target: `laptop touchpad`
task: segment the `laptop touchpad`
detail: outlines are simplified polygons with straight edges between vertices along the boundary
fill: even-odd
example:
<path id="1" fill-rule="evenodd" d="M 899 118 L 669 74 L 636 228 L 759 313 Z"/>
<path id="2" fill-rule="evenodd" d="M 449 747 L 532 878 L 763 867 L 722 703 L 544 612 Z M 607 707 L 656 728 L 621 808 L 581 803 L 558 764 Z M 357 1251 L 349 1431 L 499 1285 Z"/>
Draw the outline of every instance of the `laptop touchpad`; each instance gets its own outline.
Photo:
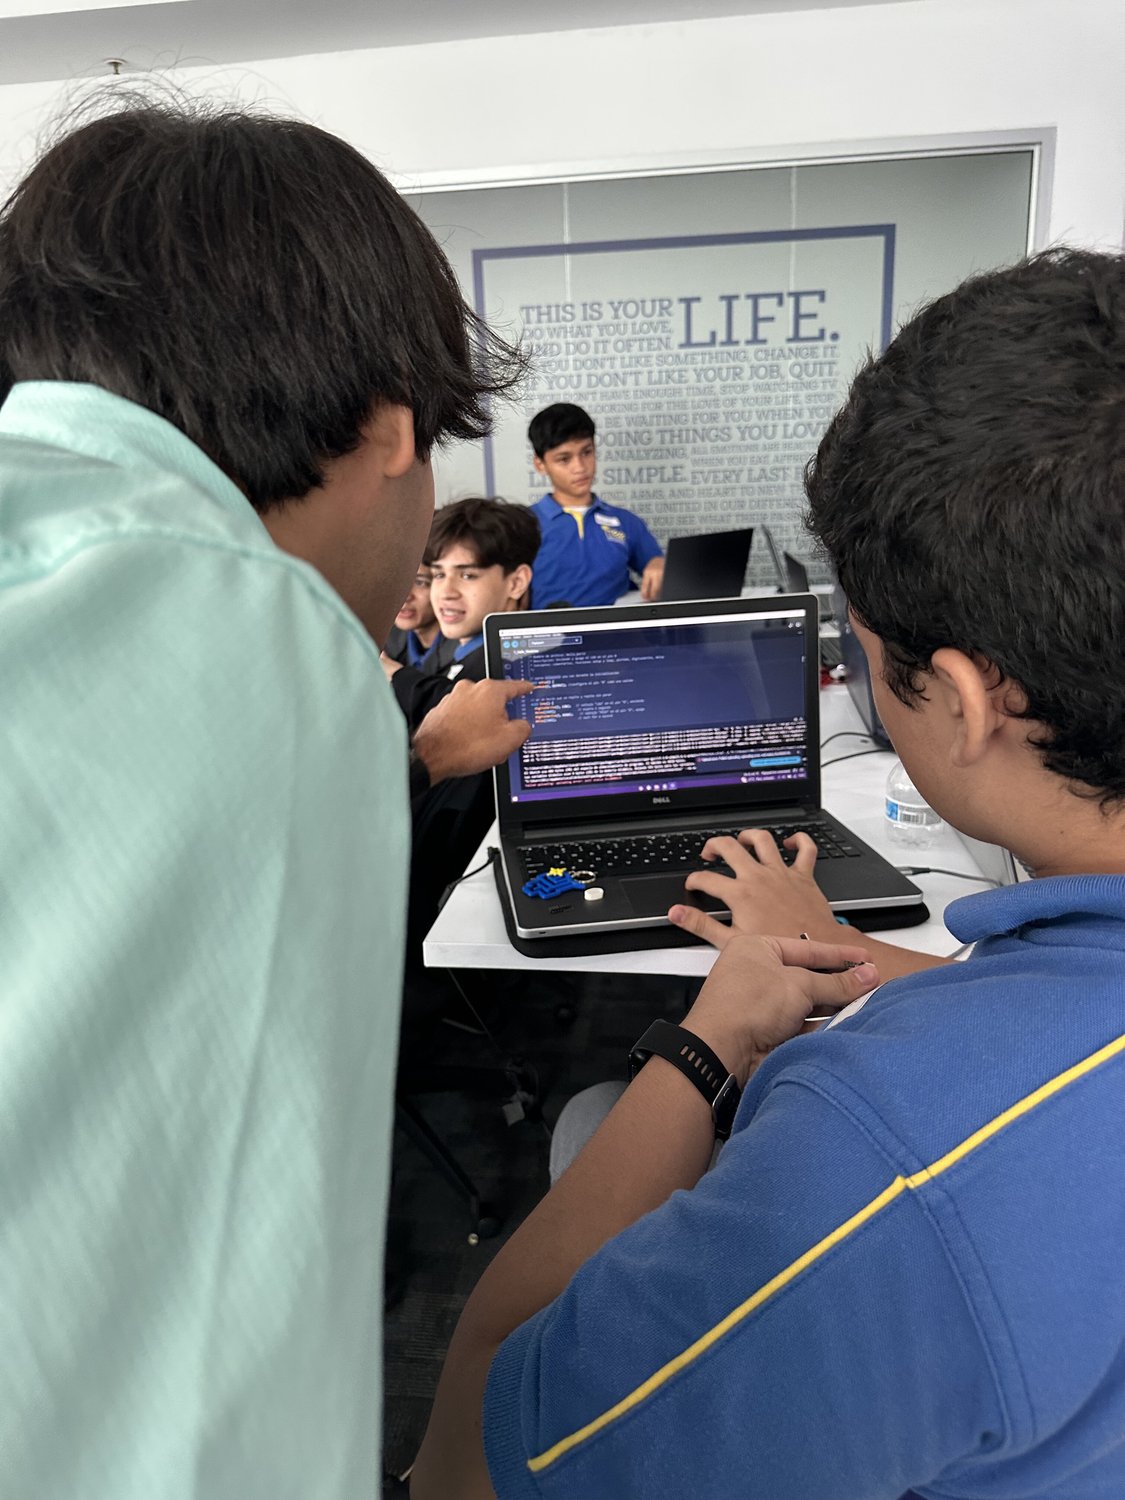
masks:
<path id="1" fill-rule="evenodd" d="M 722 903 L 701 892 L 685 890 L 683 874 L 661 874 L 626 877 L 621 880 L 621 887 L 639 917 L 661 914 L 674 904 L 691 905 L 708 912 L 725 911 Z"/>

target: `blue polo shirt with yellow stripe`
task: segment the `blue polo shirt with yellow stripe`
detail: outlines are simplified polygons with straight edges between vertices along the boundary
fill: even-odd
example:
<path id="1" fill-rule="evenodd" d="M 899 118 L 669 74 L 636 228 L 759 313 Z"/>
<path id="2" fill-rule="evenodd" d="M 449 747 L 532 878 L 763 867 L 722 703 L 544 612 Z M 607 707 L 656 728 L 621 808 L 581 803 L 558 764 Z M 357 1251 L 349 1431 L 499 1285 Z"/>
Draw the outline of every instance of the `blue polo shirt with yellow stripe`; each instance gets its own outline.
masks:
<path id="1" fill-rule="evenodd" d="M 542 540 L 533 568 L 532 603 L 536 609 L 562 601 L 575 606 L 611 604 L 632 587 L 631 573 L 640 574 L 649 561 L 661 555 L 661 547 L 642 519 L 621 506 L 610 506 L 595 495 L 580 517 L 571 516 L 550 493 L 531 508 L 540 525 Z"/>
<path id="2" fill-rule="evenodd" d="M 717 1169 L 612 1240 L 580 1270 L 564 1294 L 506 1340 L 491 1369 L 484 1415 L 488 1464 L 499 1499 L 666 1500 L 755 1497 L 765 1500 L 1024 1500 L 1031 1495 L 1096 1500 L 1125 1495 L 1125 1107 L 1125 876 L 1050 878 L 957 901 L 945 914 L 955 936 L 978 944 L 969 960 L 888 984 L 835 1028 L 786 1043 L 753 1076 Z"/>

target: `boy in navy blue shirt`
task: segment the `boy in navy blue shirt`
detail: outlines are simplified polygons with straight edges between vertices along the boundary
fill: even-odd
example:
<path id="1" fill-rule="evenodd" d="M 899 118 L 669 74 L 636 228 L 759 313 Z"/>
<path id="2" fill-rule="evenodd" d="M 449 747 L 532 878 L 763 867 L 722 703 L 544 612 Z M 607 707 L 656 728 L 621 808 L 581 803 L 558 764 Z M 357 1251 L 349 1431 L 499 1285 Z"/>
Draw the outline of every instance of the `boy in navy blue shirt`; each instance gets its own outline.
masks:
<path id="1" fill-rule="evenodd" d="M 533 607 L 542 608 L 562 601 L 574 606 L 611 604 L 633 586 L 632 574 L 639 574 L 642 599 L 658 600 L 665 566 L 660 546 L 641 518 L 620 506 L 609 506 L 593 493 L 596 465 L 595 423 L 586 411 L 571 403 L 557 403 L 539 412 L 530 422 L 528 434 L 534 451 L 534 467 L 551 481 L 552 491 L 532 507 L 543 535 L 534 570 Z"/>
<path id="2" fill-rule="evenodd" d="M 437 667 L 401 665 L 384 657 L 384 668 L 413 735 L 429 713 L 462 682 L 481 682 L 486 676 L 483 624 L 486 615 L 524 609 L 531 582 L 531 566 L 539 541 L 538 524 L 525 506 L 496 499 L 468 497 L 439 508 L 435 513 L 426 553 L 430 578 L 429 598 L 448 654 Z M 409 893 L 407 967 L 419 961 L 421 942 L 435 918 L 443 891 L 466 867 L 494 817 L 491 773 L 445 780 L 412 800 L 413 843 Z"/>
<path id="3" fill-rule="evenodd" d="M 526 507 L 499 499 L 468 497 L 448 504 L 436 510 L 427 547 L 430 603 L 444 650 L 438 667 L 397 662 L 385 651 L 384 666 L 412 733 L 436 704 L 451 692 L 456 680 L 479 681 L 486 677 L 483 626 L 486 615 L 526 608 L 532 581 L 531 564 L 539 544 L 540 532 L 535 518 Z"/>
<path id="4" fill-rule="evenodd" d="M 734 873 L 688 877 L 731 907 L 731 928 L 686 905 L 669 915 L 723 950 L 683 1027 L 650 1028 L 633 1054 L 638 1074 L 583 1152 L 492 1263 L 462 1314 L 414 1478 L 414 1497 L 749 1500 L 1113 1500 L 1125 1493 L 1125 1108 L 1125 585 L 1125 258 L 1059 249 L 972 280 L 922 311 L 858 374 L 807 475 L 811 526 L 833 561 L 869 659 L 878 710 L 911 776 L 930 805 L 967 834 L 1009 847 L 1038 878 L 954 902 L 945 919 L 972 956 L 874 986 L 868 952 L 893 973 L 895 950 L 862 937 L 846 946 L 812 879 L 816 847 L 798 834 L 792 870 L 758 830 L 707 845 Z M 841 1010 L 831 1025 L 802 1035 L 814 1006 Z M 731 1135 L 709 1174 L 715 1133 Z"/>
<path id="5" fill-rule="evenodd" d="M 443 672 L 455 654 L 456 644 L 443 638 L 431 601 L 432 571 L 425 557 L 417 570 L 409 594 L 398 612 L 383 652 L 392 661 L 430 673 Z"/>

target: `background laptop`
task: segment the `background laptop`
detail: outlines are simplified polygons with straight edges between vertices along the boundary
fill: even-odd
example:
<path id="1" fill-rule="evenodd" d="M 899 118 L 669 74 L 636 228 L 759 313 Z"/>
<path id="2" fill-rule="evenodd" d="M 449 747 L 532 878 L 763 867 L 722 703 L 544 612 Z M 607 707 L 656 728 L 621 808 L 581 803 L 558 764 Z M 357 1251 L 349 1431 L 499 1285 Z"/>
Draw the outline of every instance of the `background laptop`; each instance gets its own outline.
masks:
<path id="1" fill-rule="evenodd" d="M 822 667 L 833 671 L 841 665 L 842 657 L 837 630 L 833 621 L 834 610 L 833 604 L 822 591 L 816 591 L 820 618 L 820 636 L 819 640 L 820 660 Z M 781 557 L 785 580 L 781 593 L 802 594 L 812 592 L 807 565 L 787 551 L 783 551 Z"/>
<path id="2" fill-rule="evenodd" d="M 753 536 L 753 528 L 672 538 L 668 542 L 661 597 L 665 601 L 694 600 L 738 597 L 742 592 Z"/>
<path id="3" fill-rule="evenodd" d="M 484 622 L 489 676 L 532 681 L 538 689 L 510 706 L 535 726 L 530 741 L 495 772 L 504 892 L 521 938 L 667 925 L 667 907 L 685 899 L 724 913 L 718 902 L 686 896 L 682 884 L 708 835 L 754 826 L 769 828 L 777 837 L 806 828 L 821 847 L 816 880 L 836 910 L 918 905 L 919 889 L 820 807 L 819 720 L 816 599 L 805 595 L 493 615 Z M 524 882 L 556 867 L 590 872 L 602 899 L 589 900 L 581 889 L 545 901 L 522 894 Z"/>
<path id="4" fill-rule="evenodd" d="M 834 613 L 837 624 L 841 659 L 846 675 L 845 679 L 851 698 L 866 732 L 873 742 L 887 749 L 894 748 L 881 722 L 874 702 L 866 653 L 850 625 L 847 600 L 843 590 L 837 581 L 834 591 Z"/>
<path id="5" fill-rule="evenodd" d="M 785 578 L 784 592 L 797 594 L 810 592 L 810 587 L 808 570 L 805 564 L 788 552 L 784 550 L 782 557 Z"/>
<path id="6" fill-rule="evenodd" d="M 768 552 L 776 579 L 778 589 L 782 592 L 788 592 L 788 581 L 785 566 L 782 559 L 781 552 L 770 529 L 767 525 L 760 525 L 759 530 Z"/>

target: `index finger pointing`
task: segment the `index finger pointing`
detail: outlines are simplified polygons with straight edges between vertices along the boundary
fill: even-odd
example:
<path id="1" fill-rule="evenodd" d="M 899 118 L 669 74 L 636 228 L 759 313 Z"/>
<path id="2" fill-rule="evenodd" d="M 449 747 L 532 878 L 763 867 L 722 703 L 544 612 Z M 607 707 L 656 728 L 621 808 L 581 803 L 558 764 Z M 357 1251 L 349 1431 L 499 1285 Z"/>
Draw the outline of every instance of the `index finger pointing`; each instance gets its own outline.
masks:
<path id="1" fill-rule="evenodd" d="M 511 701 L 518 697 L 523 696 L 536 690 L 536 684 L 525 680 L 508 680 L 501 683 L 504 697 L 506 701 Z"/>

